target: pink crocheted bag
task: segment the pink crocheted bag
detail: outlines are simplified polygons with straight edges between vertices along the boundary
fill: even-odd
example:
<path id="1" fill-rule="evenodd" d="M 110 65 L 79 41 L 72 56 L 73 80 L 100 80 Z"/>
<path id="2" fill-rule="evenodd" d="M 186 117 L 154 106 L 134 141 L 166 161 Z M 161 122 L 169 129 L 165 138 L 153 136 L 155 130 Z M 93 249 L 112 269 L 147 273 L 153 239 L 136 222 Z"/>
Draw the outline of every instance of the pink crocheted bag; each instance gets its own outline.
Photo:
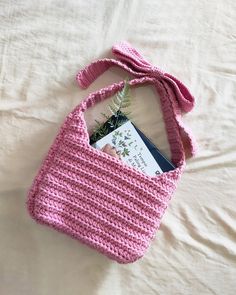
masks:
<path id="1" fill-rule="evenodd" d="M 194 99 L 187 88 L 176 78 L 149 64 L 136 49 L 125 41 L 113 47 L 113 53 L 118 59 L 101 59 L 92 63 L 77 74 L 77 80 L 80 86 L 85 88 L 111 66 L 118 66 L 124 69 L 135 77 L 128 83 L 132 86 L 148 82 L 153 84 L 160 96 L 164 119 L 172 156 L 172 161 L 175 165 L 176 169 L 154 177 L 149 176 L 127 165 L 123 162 L 89 145 L 89 136 L 84 118 L 84 112 L 96 103 L 114 94 L 124 86 L 124 80 L 90 94 L 67 116 L 36 177 L 30 190 L 27 203 L 29 212 L 34 219 L 42 224 L 46 224 L 79 240 L 120 263 L 130 263 L 143 256 L 151 241 L 154 237 L 167 206 L 185 166 L 185 159 L 184 144 L 189 150 L 192 156 L 195 151 L 195 145 L 192 136 L 184 126 L 181 119 L 181 111 L 189 112 L 194 107 Z"/>

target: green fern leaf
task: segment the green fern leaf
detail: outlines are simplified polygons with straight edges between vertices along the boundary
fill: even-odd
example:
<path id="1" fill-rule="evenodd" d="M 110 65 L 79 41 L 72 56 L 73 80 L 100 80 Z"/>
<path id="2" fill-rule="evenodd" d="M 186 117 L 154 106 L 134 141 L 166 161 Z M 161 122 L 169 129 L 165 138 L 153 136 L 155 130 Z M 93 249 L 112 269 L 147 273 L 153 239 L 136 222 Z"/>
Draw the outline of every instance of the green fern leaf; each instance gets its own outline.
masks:
<path id="1" fill-rule="evenodd" d="M 122 120 L 120 121 L 119 122 L 119 117 L 122 112 L 125 116 L 129 116 L 130 112 L 125 112 L 124 109 L 126 110 L 130 105 L 131 103 L 131 98 L 129 94 L 129 91 L 130 87 L 128 81 L 126 78 L 125 83 L 123 89 L 116 94 L 117 95 L 113 97 L 112 102 L 108 107 L 108 108 L 112 114 L 116 116 L 116 121 L 113 125 L 113 121 L 112 124 L 115 130 L 117 128 L 123 124 Z M 95 142 L 99 139 L 105 136 L 109 133 L 109 129 L 107 129 L 104 125 L 104 123 L 100 123 L 97 119 L 95 121 L 97 125 L 94 129 L 93 136 L 92 134 L 91 139 L 94 143 Z M 104 113 L 101 113 L 102 115 L 107 121 L 109 124 L 110 117 Z"/>
<path id="2" fill-rule="evenodd" d="M 112 105 L 109 105 L 109 108 L 113 115 L 120 111 L 122 111 L 122 109 L 126 108 L 131 105 L 129 104 L 131 103 L 130 101 L 129 90 L 130 86 L 129 85 L 128 80 L 126 80 L 124 86 L 122 90 L 116 94 L 116 95 L 112 100 Z"/>
<path id="3" fill-rule="evenodd" d="M 104 113 L 101 113 L 105 119 L 109 119 L 110 117 Z"/>
<path id="4" fill-rule="evenodd" d="M 117 115 L 116 114 L 119 109 L 113 105 L 109 105 L 108 107 L 113 115 Z"/>

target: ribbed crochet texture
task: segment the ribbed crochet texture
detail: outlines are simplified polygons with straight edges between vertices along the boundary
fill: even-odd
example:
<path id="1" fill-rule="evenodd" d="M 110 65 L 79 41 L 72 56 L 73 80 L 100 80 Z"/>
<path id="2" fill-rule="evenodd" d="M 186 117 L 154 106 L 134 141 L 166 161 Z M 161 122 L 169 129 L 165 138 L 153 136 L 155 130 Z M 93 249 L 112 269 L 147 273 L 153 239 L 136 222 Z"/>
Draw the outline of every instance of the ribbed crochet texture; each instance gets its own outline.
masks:
<path id="1" fill-rule="evenodd" d="M 181 112 L 188 112 L 193 108 L 194 99 L 187 88 L 176 78 L 153 66 L 141 56 L 139 52 L 125 41 L 113 47 L 113 52 L 117 59 L 101 59 L 92 63 L 77 74 L 77 80 L 80 86 L 84 88 L 88 87 L 94 80 L 111 66 L 118 66 L 129 72 L 135 78 L 129 82 L 131 86 L 148 82 L 153 84 L 160 96 L 165 124 L 173 161 L 177 168 L 172 171 L 153 177 L 144 174 L 113 157 L 89 145 L 89 137 L 84 116 L 84 112 L 96 103 L 114 94 L 124 86 L 124 80 L 90 94 L 67 116 L 36 177 L 30 190 L 27 203 L 29 212 L 34 219 L 41 223 L 46 224 L 79 240 L 120 263 L 127 263 L 132 262 L 143 256 L 155 234 L 177 184 L 185 165 L 185 157 L 183 142 L 189 147 L 192 156 L 195 152 L 195 144 L 192 136 L 183 124 L 181 118 Z"/>

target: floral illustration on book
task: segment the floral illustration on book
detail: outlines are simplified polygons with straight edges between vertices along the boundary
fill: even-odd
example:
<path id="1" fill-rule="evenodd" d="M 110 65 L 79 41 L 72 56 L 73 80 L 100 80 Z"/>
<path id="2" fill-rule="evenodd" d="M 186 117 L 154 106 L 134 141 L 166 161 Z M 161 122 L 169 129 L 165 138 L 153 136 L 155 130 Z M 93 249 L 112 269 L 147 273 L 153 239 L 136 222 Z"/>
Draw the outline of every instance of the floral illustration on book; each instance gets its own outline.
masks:
<path id="1" fill-rule="evenodd" d="M 112 143 L 118 155 L 123 155 L 121 156 L 125 157 L 130 155 L 130 148 L 132 148 L 136 150 L 137 152 L 138 147 L 136 139 L 134 140 L 132 140 L 131 131 L 130 129 L 126 129 L 122 132 L 118 130 L 114 131 L 114 134 L 112 134 Z M 141 151 L 142 151 L 142 147 L 138 149 Z"/>

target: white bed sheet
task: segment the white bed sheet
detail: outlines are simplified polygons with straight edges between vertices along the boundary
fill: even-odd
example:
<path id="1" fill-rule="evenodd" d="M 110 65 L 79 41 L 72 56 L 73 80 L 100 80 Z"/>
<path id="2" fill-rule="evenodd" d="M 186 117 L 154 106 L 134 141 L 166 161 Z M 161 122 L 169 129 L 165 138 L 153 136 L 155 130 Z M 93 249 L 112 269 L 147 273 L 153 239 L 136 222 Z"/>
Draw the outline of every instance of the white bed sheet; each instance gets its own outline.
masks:
<path id="1" fill-rule="evenodd" d="M 138 294 L 221 294 L 228 295 L 236 293 L 236 246 L 236 187 L 235 183 L 236 169 L 235 97 L 236 87 L 236 2 L 232 0 L 193 1 L 185 0 L 174 1 L 168 0 L 92 1 L 7 1 L 1 0 L 0 5 L 0 168 L 0 294 L 4 295 L 93 294 L 109 295 Z M 157 235 L 145 257 L 131 265 L 119 265 L 67 236 L 35 223 L 28 215 L 25 205 L 27 192 L 44 156 L 66 115 L 90 91 L 125 77 L 126 73 L 113 70 L 103 75 L 86 91 L 80 90 L 73 79 L 77 71 L 96 58 L 110 55 L 111 46 L 121 40 L 127 40 L 139 49 L 153 63 L 178 77 L 189 86 L 198 101 L 193 112 L 185 116 L 184 120 L 192 129 L 199 144 L 199 152 L 196 158 L 188 161 L 187 167 Z M 168 154 L 168 146 L 157 101 L 152 88 L 147 86 L 132 90 L 133 101 L 132 112 L 134 120 L 161 149 Z M 87 115 L 89 127 L 94 121 L 104 105 L 100 105 Z"/>

